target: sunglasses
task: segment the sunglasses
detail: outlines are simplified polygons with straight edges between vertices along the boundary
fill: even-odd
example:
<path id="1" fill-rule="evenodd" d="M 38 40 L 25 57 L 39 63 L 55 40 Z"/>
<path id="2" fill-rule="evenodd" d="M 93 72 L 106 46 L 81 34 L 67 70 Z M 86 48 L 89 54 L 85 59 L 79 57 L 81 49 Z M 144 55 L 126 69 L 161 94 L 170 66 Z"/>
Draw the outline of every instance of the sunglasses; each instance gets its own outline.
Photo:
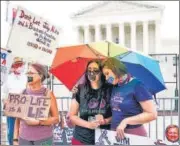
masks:
<path id="1" fill-rule="evenodd" d="M 87 74 L 91 74 L 98 75 L 101 71 L 100 70 L 96 70 L 90 71 L 92 70 L 87 70 Z"/>

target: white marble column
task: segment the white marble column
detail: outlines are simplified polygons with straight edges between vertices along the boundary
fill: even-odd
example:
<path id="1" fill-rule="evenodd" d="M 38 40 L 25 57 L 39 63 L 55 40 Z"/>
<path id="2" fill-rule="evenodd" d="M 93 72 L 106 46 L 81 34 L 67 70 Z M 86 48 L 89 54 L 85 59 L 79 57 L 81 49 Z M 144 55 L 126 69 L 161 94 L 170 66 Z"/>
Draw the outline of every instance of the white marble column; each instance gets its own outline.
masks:
<path id="1" fill-rule="evenodd" d="M 80 38 L 81 38 L 79 30 L 80 29 L 79 26 L 73 26 L 73 28 L 75 35 L 75 42 L 78 43 L 76 44 L 81 43 Z"/>
<path id="2" fill-rule="evenodd" d="M 131 48 L 135 50 L 136 50 L 136 22 L 132 22 L 131 25 Z"/>
<path id="3" fill-rule="evenodd" d="M 125 45 L 125 38 L 124 27 L 124 23 L 120 23 L 119 26 L 119 43 L 123 45 Z"/>
<path id="4" fill-rule="evenodd" d="M 155 23 L 155 52 L 154 53 L 159 49 L 161 48 L 161 32 L 160 28 L 161 22 L 160 20 L 156 20 Z"/>
<path id="5" fill-rule="evenodd" d="M 101 36 L 100 25 L 98 24 L 96 25 L 95 26 L 95 41 L 100 41 L 101 40 Z"/>
<path id="6" fill-rule="evenodd" d="M 111 30 L 112 25 L 110 24 L 106 24 L 106 40 L 108 41 L 112 41 L 112 28 Z"/>
<path id="7" fill-rule="evenodd" d="M 149 37 L 148 30 L 149 32 L 148 25 L 148 21 L 144 21 L 143 24 L 143 52 L 146 54 L 150 53 L 149 52 L 149 43 L 148 40 L 149 42 L 148 37 L 149 39 L 148 35 Z"/>
<path id="8" fill-rule="evenodd" d="M 90 38 L 89 33 L 89 25 L 85 25 L 84 28 L 84 43 L 89 43 L 89 38 L 90 40 L 89 36 Z"/>

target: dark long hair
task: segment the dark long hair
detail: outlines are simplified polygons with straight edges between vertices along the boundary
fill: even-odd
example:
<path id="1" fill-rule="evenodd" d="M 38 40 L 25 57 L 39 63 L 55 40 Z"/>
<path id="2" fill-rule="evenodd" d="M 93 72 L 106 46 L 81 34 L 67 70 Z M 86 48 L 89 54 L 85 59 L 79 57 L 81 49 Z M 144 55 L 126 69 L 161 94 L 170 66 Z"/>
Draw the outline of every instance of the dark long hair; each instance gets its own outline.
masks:
<path id="1" fill-rule="evenodd" d="M 85 93 L 87 94 L 92 91 L 92 88 L 90 82 L 88 78 L 87 72 L 88 70 L 88 66 L 92 63 L 96 63 L 98 65 L 99 69 L 101 72 L 101 78 L 100 79 L 103 86 L 105 83 L 105 77 L 102 72 L 102 67 L 101 63 L 102 65 L 102 60 L 98 59 L 94 59 L 94 60 L 89 61 L 86 67 L 85 78 L 85 82 L 84 83 L 85 87 L 86 91 L 85 89 L 86 92 Z"/>

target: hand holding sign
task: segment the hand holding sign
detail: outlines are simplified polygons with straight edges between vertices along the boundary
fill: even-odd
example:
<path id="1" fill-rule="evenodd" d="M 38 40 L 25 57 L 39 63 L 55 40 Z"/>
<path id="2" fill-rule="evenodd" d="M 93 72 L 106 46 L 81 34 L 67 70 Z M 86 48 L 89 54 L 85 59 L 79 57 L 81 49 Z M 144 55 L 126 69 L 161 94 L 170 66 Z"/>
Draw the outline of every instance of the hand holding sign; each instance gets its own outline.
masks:
<path id="1" fill-rule="evenodd" d="M 123 139 L 125 138 L 124 131 L 124 130 L 127 126 L 126 120 L 123 120 L 119 125 L 116 130 L 117 132 L 117 134 L 118 138 Z"/>

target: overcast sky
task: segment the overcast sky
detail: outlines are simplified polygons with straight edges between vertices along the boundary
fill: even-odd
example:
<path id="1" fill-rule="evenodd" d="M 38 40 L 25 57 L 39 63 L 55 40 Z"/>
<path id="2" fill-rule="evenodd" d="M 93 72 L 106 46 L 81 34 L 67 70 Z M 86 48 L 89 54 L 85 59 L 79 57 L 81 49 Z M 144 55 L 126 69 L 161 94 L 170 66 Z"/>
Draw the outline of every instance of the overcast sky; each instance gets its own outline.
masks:
<path id="1" fill-rule="evenodd" d="M 25 7 L 35 13 L 49 20 L 53 23 L 57 25 L 63 26 L 66 31 L 68 32 L 67 28 L 71 25 L 71 21 L 69 17 L 72 13 L 82 9 L 83 8 L 98 2 L 99 1 L 44 1 L 46 2 L 38 1 L 14 1 L 11 3 L 15 4 L 19 4 Z M 161 29 L 163 38 L 174 38 L 179 39 L 179 1 L 148 1 L 150 2 L 164 5 L 165 6 L 164 15 L 163 14 Z"/>

